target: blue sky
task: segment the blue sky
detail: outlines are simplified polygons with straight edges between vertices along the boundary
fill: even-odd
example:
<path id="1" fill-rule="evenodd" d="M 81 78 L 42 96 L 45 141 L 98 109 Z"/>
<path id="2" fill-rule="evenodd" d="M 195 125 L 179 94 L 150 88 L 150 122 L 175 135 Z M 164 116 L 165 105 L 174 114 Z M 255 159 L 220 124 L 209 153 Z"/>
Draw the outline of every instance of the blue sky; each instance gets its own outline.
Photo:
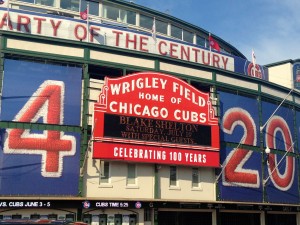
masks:
<path id="1" fill-rule="evenodd" d="M 290 59 L 300 59 L 300 0 L 210 0 L 212 1 L 196 0 L 133 0 L 134 3 L 162 12 L 164 12 L 204 29 L 218 36 L 235 47 L 251 60 L 251 51 L 254 50 L 258 64 L 264 65 Z"/>

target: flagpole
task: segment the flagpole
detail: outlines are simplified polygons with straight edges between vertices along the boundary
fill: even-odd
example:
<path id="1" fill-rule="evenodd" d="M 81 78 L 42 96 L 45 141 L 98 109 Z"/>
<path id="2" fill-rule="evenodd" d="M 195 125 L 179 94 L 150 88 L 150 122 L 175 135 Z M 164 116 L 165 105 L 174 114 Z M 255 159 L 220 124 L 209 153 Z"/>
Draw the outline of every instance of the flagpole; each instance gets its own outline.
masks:
<path id="1" fill-rule="evenodd" d="M 253 48 L 252 50 L 252 62 L 255 69 L 256 66 L 256 58 Z"/>
<path id="2" fill-rule="evenodd" d="M 153 21 L 152 32 L 152 36 L 154 43 L 154 53 L 156 53 L 156 18 L 154 17 Z"/>
<path id="3" fill-rule="evenodd" d="M 211 33 L 209 33 L 209 39 L 208 37 L 209 44 L 209 48 L 211 52 L 211 48 L 210 41 Z"/>
<path id="4" fill-rule="evenodd" d="M 9 22 L 9 0 L 7 0 L 7 12 L 6 25 L 6 30 L 8 30 Z"/>
<path id="5" fill-rule="evenodd" d="M 82 9 L 81 8 L 81 4 L 82 6 L 81 2 L 83 1 L 79 1 L 79 11 L 80 13 Z"/>
<path id="6" fill-rule="evenodd" d="M 256 58 L 253 48 L 252 50 L 252 65 L 253 63 L 252 72 L 252 73 L 254 73 L 249 75 L 253 75 L 253 77 L 256 77 Z"/>
<path id="7" fill-rule="evenodd" d="M 209 50 L 210 48 L 209 60 L 210 60 L 209 64 L 211 67 L 212 56 L 211 52 L 212 54 L 212 50 L 210 42 L 211 33 L 209 31 L 209 39 L 208 37 L 209 43 Z"/>
<path id="8" fill-rule="evenodd" d="M 87 42 L 91 42 L 89 41 L 90 37 L 89 39 L 90 36 L 89 25 L 89 3 L 87 0 Z"/>

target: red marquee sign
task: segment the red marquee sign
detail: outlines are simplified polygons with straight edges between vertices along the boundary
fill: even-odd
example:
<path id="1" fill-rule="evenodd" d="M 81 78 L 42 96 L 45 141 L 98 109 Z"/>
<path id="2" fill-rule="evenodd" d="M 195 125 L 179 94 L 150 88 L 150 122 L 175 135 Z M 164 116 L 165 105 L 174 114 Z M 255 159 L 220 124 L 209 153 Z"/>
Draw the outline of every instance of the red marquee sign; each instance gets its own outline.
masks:
<path id="1" fill-rule="evenodd" d="M 93 154 L 93 158 L 142 162 L 165 164 L 175 164 L 201 166 L 219 167 L 219 131 L 218 118 L 215 117 L 215 113 L 211 103 L 209 93 L 205 93 L 201 92 L 184 81 L 172 76 L 164 74 L 151 72 L 145 72 L 125 76 L 114 79 L 106 77 L 102 92 L 99 96 L 98 102 L 94 106 L 94 125 L 93 129 L 94 135 Z"/>

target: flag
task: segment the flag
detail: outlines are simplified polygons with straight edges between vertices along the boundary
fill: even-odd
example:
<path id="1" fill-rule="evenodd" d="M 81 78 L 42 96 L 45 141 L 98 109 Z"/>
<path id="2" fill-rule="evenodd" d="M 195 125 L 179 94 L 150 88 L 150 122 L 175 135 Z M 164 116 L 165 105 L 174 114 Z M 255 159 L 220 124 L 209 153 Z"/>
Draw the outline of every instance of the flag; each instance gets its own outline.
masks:
<path id="1" fill-rule="evenodd" d="M 9 7 L 9 0 L 0 0 L 0 6 L 3 7 Z"/>
<path id="2" fill-rule="evenodd" d="M 9 0 L 3 0 L 5 1 L 1 0 L 1 4 L 5 5 L 6 2 L 7 15 L 6 20 L 6 28 L 8 31 L 8 26 L 12 31 L 12 25 L 10 20 L 9 9 L 10 4 L 9 6 Z"/>
<path id="3" fill-rule="evenodd" d="M 86 10 L 80 12 L 80 18 L 84 20 L 87 20 L 88 18 L 88 8 L 84 9 Z"/>
<path id="4" fill-rule="evenodd" d="M 256 66 L 256 58 L 253 48 L 252 50 L 252 62 L 254 69 Z"/>
<path id="5" fill-rule="evenodd" d="M 210 35 L 209 36 L 209 43 L 210 47 L 220 52 L 220 47 L 217 41 Z"/>
<path id="6" fill-rule="evenodd" d="M 10 0 L 0 0 L 0 6 L 3 7 L 1 6 L 5 7 L 8 7 L 9 1 Z"/>
<path id="7" fill-rule="evenodd" d="M 89 2 L 87 2 L 87 8 L 83 11 L 80 12 L 80 17 L 82 20 L 86 20 L 86 24 L 87 38 L 87 42 L 89 42 L 90 35 L 89 24 Z"/>
<path id="8" fill-rule="evenodd" d="M 156 22 L 155 17 L 153 21 L 152 32 L 152 37 L 155 42 L 156 40 Z"/>

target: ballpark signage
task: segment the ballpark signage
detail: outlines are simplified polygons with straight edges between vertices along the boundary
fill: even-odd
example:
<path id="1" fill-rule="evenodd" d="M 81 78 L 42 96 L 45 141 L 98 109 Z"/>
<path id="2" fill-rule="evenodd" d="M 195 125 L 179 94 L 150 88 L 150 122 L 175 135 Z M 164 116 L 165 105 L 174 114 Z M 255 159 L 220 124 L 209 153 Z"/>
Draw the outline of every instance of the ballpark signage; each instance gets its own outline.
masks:
<path id="1" fill-rule="evenodd" d="M 299 163 L 296 157 L 297 149 L 294 138 L 296 138 L 293 132 L 300 123 L 294 124 L 295 118 L 299 119 L 299 111 L 294 112 L 291 108 L 283 106 L 279 108 L 275 103 L 263 101 L 258 104 L 256 97 L 243 96 L 239 94 L 227 93 L 220 90 L 220 100 L 223 104 L 220 114 L 222 115 L 221 127 L 221 142 L 229 144 L 223 148 L 220 155 L 222 164 L 224 169 L 219 180 L 220 199 L 227 201 L 270 202 L 290 203 L 299 204 Z M 264 142 L 264 146 L 268 146 L 273 151 L 267 156 L 261 153 L 264 149 L 260 147 L 262 139 Z M 264 124 L 266 120 L 268 122 L 263 131 L 260 130 L 260 121 Z M 265 110 L 260 114 L 260 105 Z M 285 155 L 288 151 L 291 155 Z M 260 137 L 261 132 L 264 137 Z M 246 148 L 241 145 L 251 147 Z M 277 112 L 272 115 L 275 110 Z"/>
<path id="2" fill-rule="evenodd" d="M 4 59 L 5 75 L 3 81 L 3 86 L 1 102 L 1 121 L 12 121 L 17 125 L 7 128 L 2 127 L 0 131 L 0 156 L 1 160 L 0 167 L 1 172 L 0 181 L 0 195 L 77 195 L 78 191 L 80 148 L 80 132 L 63 131 L 56 129 L 47 129 L 47 124 L 58 126 L 79 126 L 80 122 L 80 105 L 81 93 L 77 93 L 81 88 L 81 82 L 82 68 L 54 65 L 18 60 Z M 45 130 L 40 130 L 36 127 L 45 123 Z M 23 124 L 29 123 L 33 126 L 24 126 Z M 23 204 L 24 206 L 32 204 L 28 202 Z"/>
<path id="3" fill-rule="evenodd" d="M 234 71 L 234 58 L 229 56 L 206 50 L 187 43 L 188 42 L 176 41 L 171 39 L 158 36 L 154 39 L 151 37 L 151 33 L 133 31 L 132 29 L 127 29 L 126 24 L 116 23 L 118 22 L 107 24 L 101 23 L 90 20 L 88 24 L 83 20 L 58 16 L 35 13 L 30 13 L 25 11 L 10 9 L 8 17 L 7 9 L 2 7 L 0 10 L 0 29 L 4 30 L 56 38 L 60 38 L 77 41 L 81 41 L 132 50 L 143 52 L 147 52 L 164 56 L 211 66 L 231 71 Z"/>
<path id="4" fill-rule="evenodd" d="M 159 73 L 146 72 L 129 75 L 119 78 L 113 79 L 106 77 L 104 86 L 97 102 L 94 106 L 94 133 L 93 156 L 95 158 L 155 163 L 174 164 L 219 167 L 219 133 L 218 118 L 215 117 L 215 112 L 210 100 L 209 93 L 203 93 L 193 87 L 184 81 L 174 77 Z"/>
<path id="5" fill-rule="evenodd" d="M 294 88 L 298 89 L 299 91 L 300 87 L 300 63 L 297 63 L 293 64 L 293 74 Z"/>
<path id="6" fill-rule="evenodd" d="M 250 76 L 266 80 L 268 80 L 268 76 L 265 72 L 262 66 L 261 66 L 257 64 L 253 64 L 252 62 L 247 61 L 245 62 L 244 73 Z"/>

